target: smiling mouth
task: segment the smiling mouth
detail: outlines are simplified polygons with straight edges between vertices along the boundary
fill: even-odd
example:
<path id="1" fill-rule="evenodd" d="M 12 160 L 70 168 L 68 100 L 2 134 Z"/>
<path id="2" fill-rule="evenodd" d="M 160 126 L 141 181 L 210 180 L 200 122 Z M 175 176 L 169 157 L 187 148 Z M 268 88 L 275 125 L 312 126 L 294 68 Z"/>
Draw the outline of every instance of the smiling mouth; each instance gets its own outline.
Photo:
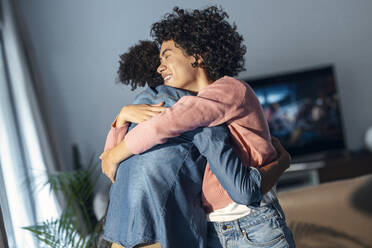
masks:
<path id="1" fill-rule="evenodd" d="M 166 75 L 168 76 L 164 77 L 164 81 L 168 81 L 171 77 L 171 75 Z"/>

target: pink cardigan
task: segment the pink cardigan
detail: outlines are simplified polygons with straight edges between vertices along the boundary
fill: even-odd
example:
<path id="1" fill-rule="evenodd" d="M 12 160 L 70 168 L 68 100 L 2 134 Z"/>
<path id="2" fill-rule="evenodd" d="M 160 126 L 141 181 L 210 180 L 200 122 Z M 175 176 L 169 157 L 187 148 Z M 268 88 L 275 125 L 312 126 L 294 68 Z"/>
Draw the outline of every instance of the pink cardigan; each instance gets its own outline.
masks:
<path id="1" fill-rule="evenodd" d="M 237 154 L 243 162 L 245 166 L 252 166 L 257 167 L 270 162 L 276 158 L 276 151 L 272 145 L 268 125 L 263 113 L 262 107 L 252 89 L 244 82 L 238 80 L 231 77 L 225 76 L 200 91 L 197 96 L 183 96 L 175 105 L 149 120 L 139 124 L 126 134 L 128 125 L 117 129 L 114 122 L 106 140 L 105 150 L 111 148 L 120 142 L 124 136 L 127 147 L 134 154 L 142 153 L 157 144 L 165 143 L 168 138 L 179 136 L 183 132 L 204 126 L 214 126 L 226 123 L 230 130 L 233 140 L 233 147 Z M 232 202 L 229 196 L 210 169 L 208 163 L 204 175 L 202 191 L 202 196 L 203 204 L 208 212 L 222 208 Z"/>

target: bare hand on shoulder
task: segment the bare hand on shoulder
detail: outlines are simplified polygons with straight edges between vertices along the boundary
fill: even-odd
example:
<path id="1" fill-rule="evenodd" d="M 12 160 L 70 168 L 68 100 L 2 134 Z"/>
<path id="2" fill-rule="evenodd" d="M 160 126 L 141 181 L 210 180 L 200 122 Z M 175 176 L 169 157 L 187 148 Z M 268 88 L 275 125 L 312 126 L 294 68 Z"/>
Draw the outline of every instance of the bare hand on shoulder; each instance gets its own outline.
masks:
<path id="1" fill-rule="evenodd" d="M 167 107 L 161 107 L 164 105 L 164 101 L 160 103 L 156 104 L 136 104 L 124 106 L 121 110 L 117 117 L 116 123 L 116 127 L 120 127 L 124 125 L 128 122 L 135 123 L 137 124 L 145 121 L 163 112 L 166 108 Z"/>

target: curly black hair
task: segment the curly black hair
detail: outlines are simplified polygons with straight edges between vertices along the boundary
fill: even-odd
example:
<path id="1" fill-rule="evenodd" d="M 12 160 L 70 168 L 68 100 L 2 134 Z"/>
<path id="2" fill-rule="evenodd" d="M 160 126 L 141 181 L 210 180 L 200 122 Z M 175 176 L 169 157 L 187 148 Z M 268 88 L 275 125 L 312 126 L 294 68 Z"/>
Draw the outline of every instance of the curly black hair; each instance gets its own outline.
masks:
<path id="1" fill-rule="evenodd" d="M 151 34 L 160 45 L 165 41 L 172 40 L 190 56 L 200 55 L 204 61 L 198 65 L 205 69 L 209 79 L 214 81 L 224 76 L 234 76 L 244 70 L 244 55 L 247 49 L 243 43 L 243 37 L 237 32 L 235 22 L 232 25 L 227 22 L 228 14 L 221 8 L 215 6 L 211 6 L 201 10 L 195 10 L 189 11 L 175 7 L 172 13 L 167 13 L 162 20 L 153 24 L 151 30 Z"/>
<path id="2" fill-rule="evenodd" d="M 160 74 L 157 73 L 157 69 L 160 64 L 159 58 L 159 54 L 160 50 L 156 42 L 152 41 L 145 40 L 141 40 L 139 43 L 129 48 L 128 52 L 124 53 L 120 57 L 117 82 L 122 83 L 126 85 L 130 84 L 133 90 L 138 87 L 142 87 L 146 86 L 146 84 L 150 87 L 155 87 L 159 85 L 163 84 L 163 80 Z"/>

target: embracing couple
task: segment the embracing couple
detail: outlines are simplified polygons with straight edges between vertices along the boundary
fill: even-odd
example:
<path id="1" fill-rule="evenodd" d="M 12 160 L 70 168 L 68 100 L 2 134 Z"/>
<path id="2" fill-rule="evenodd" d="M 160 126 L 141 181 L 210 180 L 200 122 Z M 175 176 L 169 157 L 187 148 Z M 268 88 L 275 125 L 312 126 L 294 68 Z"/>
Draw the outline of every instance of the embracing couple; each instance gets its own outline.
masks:
<path id="1" fill-rule="evenodd" d="M 119 79 L 125 84 L 131 84 L 133 88 L 148 85 L 146 90 L 137 95 L 133 104 L 123 107 L 113 124 L 106 141 L 105 151 L 101 156 L 103 173 L 113 182 L 110 192 L 110 200 L 105 225 L 104 238 L 114 243 L 113 247 L 173 247 L 177 248 L 218 247 L 295 247 L 292 235 L 285 222 L 285 217 L 276 197 L 275 184 L 289 164 L 290 157 L 277 140 L 272 141 L 264 114 L 256 96 L 248 84 L 234 78 L 244 67 L 244 55 L 246 51 L 242 37 L 236 30 L 236 26 L 227 22 L 228 15 L 221 9 L 214 6 L 199 10 L 188 11 L 176 8 L 162 19 L 152 25 L 151 31 L 154 41 L 142 41 L 120 57 Z"/>

